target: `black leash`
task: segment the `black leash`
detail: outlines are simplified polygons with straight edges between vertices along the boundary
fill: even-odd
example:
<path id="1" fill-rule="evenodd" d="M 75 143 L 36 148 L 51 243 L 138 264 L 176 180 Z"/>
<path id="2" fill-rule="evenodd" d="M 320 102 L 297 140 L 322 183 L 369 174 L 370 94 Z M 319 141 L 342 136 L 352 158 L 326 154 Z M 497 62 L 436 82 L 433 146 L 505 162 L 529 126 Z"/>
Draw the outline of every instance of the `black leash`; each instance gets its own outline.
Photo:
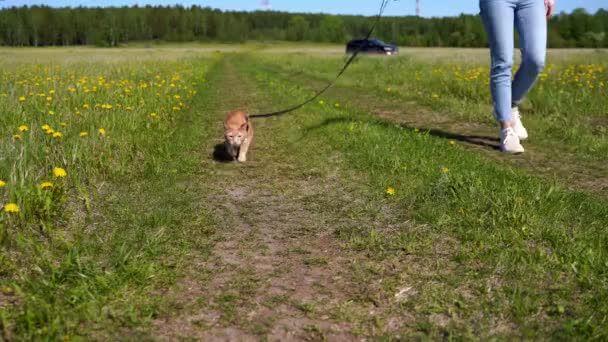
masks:
<path id="1" fill-rule="evenodd" d="M 361 44 L 355 52 L 351 55 L 333 81 L 329 82 L 329 84 L 319 91 L 312 97 L 305 101 L 297 105 L 290 108 L 274 112 L 249 115 L 250 118 L 263 118 L 275 116 L 279 116 L 299 109 L 320 97 L 324 93 L 336 83 L 336 82 L 344 73 L 363 49 L 363 44 Z M 384 12 L 390 1 L 391 0 L 382 0 L 379 12 L 374 23 L 367 34 L 364 40 L 368 40 L 371 36 L 379 22 Z"/>

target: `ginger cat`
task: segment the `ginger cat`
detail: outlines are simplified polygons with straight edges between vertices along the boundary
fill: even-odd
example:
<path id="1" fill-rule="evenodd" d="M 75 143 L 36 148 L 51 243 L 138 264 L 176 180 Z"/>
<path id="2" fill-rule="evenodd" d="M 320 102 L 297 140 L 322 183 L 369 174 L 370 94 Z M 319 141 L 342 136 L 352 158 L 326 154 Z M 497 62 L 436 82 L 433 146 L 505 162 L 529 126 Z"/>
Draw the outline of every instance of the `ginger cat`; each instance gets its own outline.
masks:
<path id="1" fill-rule="evenodd" d="M 236 158 L 239 162 L 247 162 L 247 153 L 253 138 L 253 127 L 250 119 L 247 113 L 240 111 L 233 111 L 228 114 L 224 121 L 224 127 L 225 145 L 227 153 L 234 159 Z"/>

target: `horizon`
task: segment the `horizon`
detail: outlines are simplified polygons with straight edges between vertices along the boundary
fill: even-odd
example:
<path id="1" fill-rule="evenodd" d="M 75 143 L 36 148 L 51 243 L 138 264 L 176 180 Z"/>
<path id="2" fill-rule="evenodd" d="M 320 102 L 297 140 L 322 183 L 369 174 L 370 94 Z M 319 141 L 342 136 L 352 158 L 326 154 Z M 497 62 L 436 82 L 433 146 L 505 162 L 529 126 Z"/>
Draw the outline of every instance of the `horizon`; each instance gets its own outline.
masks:
<path id="1" fill-rule="evenodd" d="M 370 0 L 362 1 L 356 9 L 347 8 L 339 2 L 329 3 L 322 0 L 310 0 L 304 3 L 291 0 L 269 0 L 270 7 L 265 9 L 261 0 L 241 0 L 223 1 L 219 0 L 197 1 L 188 0 L 182 1 L 151 0 L 147 1 L 117 0 L 104 0 L 100 1 L 88 0 L 59 0 L 47 2 L 24 0 L 5 0 L 0 3 L 0 9 L 25 6 L 47 6 L 57 8 L 65 8 L 88 7 L 92 8 L 146 6 L 173 6 L 178 5 L 186 7 L 196 6 L 217 9 L 224 11 L 238 11 L 251 12 L 268 9 L 272 11 L 295 13 L 318 13 L 338 15 L 358 15 L 369 16 L 377 14 L 379 0 Z M 429 2 L 421 0 L 421 17 L 429 18 L 436 17 L 454 17 L 462 14 L 475 15 L 479 13 L 477 1 L 460 3 L 455 6 L 447 0 L 441 0 Z M 584 3 L 580 0 L 558 0 L 556 6 L 556 13 L 571 13 L 574 9 L 581 8 L 592 14 L 601 9 L 608 9 L 608 4 L 603 0 L 588 0 Z M 391 1 L 384 16 L 415 16 L 415 0 Z"/>

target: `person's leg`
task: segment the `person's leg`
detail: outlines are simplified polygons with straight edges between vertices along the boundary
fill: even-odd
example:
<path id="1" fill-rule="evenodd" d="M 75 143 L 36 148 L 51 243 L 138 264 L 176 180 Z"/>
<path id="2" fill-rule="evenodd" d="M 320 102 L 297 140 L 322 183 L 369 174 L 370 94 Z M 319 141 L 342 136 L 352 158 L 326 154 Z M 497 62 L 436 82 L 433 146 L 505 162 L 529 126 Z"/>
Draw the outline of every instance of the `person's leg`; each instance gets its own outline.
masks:
<path id="1" fill-rule="evenodd" d="M 491 55 L 491 62 L 490 83 L 492 95 L 494 103 L 494 108 L 497 119 L 503 126 L 503 128 L 510 127 L 511 117 L 512 89 L 512 73 L 514 42 L 513 32 L 514 28 L 514 17 L 516 0 L 480 0 L 480 12 L 488 37 Z"/>
<path id="2" fill-rule="evenodd" d="M 533 86 L 545 66 L 547 39 L 547 28 L 546 11 L 543 0 L 518 0 L 519 3 L 515 10 L 515 23 L 520 37 L 520 41 L 522 57 L 522 63 L 516 75 L 512 85 L 512 101 L 514 106 L 518 105 L 528 93 Z"/>

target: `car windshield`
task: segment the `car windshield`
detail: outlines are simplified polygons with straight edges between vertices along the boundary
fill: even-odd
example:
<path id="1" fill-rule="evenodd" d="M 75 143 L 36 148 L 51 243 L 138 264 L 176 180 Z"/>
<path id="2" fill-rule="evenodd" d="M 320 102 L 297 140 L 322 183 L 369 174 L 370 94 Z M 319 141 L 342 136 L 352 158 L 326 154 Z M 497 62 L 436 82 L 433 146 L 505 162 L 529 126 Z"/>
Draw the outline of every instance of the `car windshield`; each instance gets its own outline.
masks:
<path id="1" fill-rule="evenodd" d="M 385 45 L 385 43 L 384 42 L 377 39 L 370 39 L 369 42 L 372 43 L 380 45 Z"/>

